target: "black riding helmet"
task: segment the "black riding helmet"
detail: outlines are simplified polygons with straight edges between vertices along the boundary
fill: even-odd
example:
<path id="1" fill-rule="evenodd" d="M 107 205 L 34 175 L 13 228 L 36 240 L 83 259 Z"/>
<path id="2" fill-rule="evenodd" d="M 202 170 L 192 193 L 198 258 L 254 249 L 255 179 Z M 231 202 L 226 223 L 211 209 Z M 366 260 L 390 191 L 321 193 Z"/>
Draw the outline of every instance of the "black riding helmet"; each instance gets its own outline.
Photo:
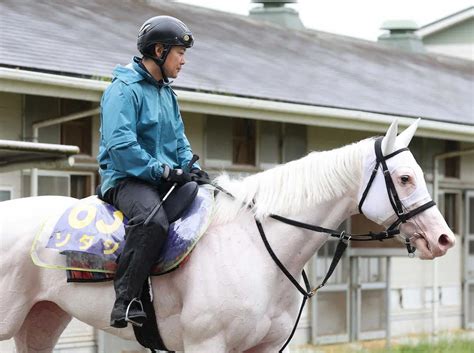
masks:
<path id="1" fill-rule="evenodd" d="M 194 41 L 192 33 L 184 23 L 176 18 L 169 16 L 157 16 L 147 20 L 140 28 L 137 41 L 137 47 L 141 54 L 144 56 L 152 58 L 159 67 L 163 65 L 172 46 L 182 46 L 189 48 L 193 46 Z M 157 43 L 163 44 L 164 50 L 160 58 L 156 57 L 154 53 L 154 48 Z"/>

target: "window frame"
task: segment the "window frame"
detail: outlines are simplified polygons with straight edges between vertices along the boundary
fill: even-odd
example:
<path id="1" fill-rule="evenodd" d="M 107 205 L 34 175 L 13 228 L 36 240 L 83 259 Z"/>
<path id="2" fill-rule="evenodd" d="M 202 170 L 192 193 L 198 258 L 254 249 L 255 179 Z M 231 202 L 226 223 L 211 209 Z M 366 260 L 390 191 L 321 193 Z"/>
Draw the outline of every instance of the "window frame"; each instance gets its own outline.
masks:
<path id="1" fill-rule="evenodd" d="M 82 176 L 89 176 L 91 179 L 90 194 L 93 195 L 95 194 L 96 173 L 92 172 L 80 171 L 64 171 L 54 170 L 38 169 L 38 177 L 42 176 L 51 177 L 68 177 L 68 191 L 67 196 L 71 198 L 71 176 L 75 175 Z M 31 169 L 23 169 L 21 177 L 27 176 L 31 177 Z M 21 197 L 27 197 L 30 195 L 24 195 Z M 23 189 L 22 192 L 23 195 Z"/>

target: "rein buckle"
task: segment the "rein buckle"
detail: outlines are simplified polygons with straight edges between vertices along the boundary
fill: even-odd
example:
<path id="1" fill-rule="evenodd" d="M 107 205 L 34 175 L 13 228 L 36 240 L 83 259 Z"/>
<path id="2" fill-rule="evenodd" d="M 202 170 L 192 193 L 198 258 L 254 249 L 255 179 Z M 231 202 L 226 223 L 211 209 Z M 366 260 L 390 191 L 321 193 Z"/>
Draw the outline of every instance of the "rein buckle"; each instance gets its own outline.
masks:
<path id="1" fill-rule="evenodd" d="M 347 235 L 346 236 L 346 231 L 344 230 L 340 232 L 339 238 L 341 241 L 345 241 L 346 243 L 350 240 L 352 236 L 351 234 Z"/>

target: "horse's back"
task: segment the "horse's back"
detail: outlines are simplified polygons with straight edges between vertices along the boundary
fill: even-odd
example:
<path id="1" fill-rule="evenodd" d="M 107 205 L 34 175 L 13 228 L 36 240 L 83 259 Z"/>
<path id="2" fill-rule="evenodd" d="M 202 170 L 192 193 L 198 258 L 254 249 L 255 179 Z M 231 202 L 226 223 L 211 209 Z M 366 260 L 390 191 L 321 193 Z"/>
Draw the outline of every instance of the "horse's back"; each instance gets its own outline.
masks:
<path id="1" fill-rule="evenodd" d="M 58 215 L 69 206 L 77 201 L 77 199 L 67 197 L 55 196 L 42 196 L 36 197 L 23 198 L 0 202 L 0 255 L 0 264 L 5 265 L 9 263 L 16 263 L 19 261 L 31 261 L 28 256 L 27 258 L 23 255 L 28 255 L 35 235 L 39 232 L 43 223 L 51 216 Z"/>

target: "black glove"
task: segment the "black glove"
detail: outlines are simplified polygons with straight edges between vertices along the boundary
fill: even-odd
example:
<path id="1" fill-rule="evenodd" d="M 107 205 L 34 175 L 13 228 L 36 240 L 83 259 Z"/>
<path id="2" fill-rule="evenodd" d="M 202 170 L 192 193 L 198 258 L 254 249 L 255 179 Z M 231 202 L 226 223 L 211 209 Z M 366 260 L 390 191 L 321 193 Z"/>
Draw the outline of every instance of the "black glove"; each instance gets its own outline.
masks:
<path id="1" fill-rule="evenodd" d="M 195 178 L 196 178 L 196 175 L 189 173 L 184 172 L 182 169 L 172 169 L 167 165 L 163 165 L 163 169 L 164 169 L 162 176 L 163 179 L 170 182 L 175 183 L 180 186 L 185 184 L 191 181 Z"/>
<path id="2" fill-rule="evenodd" d="M 210 184 L 211 181 L 210 180 L 208 173 L 198 168 L 194 168 L 192 169 L 191 169 L 190 173 L 194 174 L 198 177 L 194 179 L 199 185 L 207 184 Z"/>

